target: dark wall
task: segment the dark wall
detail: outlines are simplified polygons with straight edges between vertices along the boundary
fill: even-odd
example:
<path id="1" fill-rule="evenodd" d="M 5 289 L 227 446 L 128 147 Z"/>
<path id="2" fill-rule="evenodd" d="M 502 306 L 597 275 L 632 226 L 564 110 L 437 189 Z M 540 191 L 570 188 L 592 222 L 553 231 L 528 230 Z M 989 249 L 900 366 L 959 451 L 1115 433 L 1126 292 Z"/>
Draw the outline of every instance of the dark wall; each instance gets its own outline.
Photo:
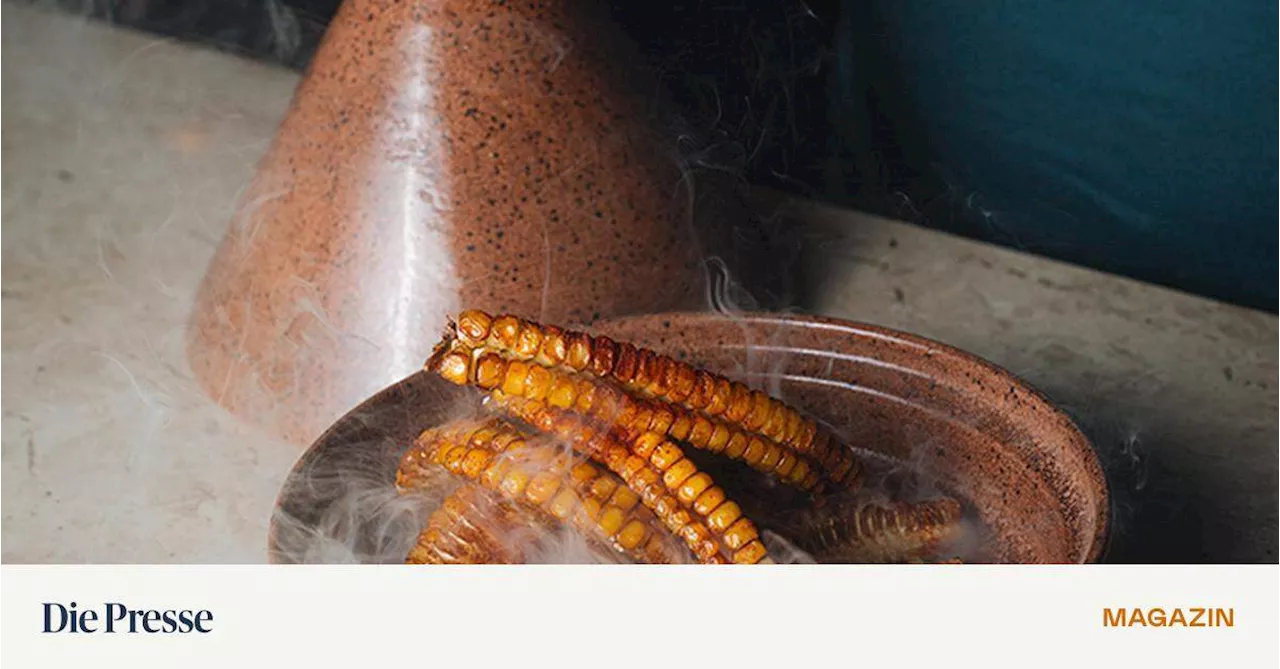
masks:
<path id="1" fill-rule="evenodd" d="M 1277 261 L 1277 9 L 1275 3 L 1168 0 L 1157 4 L 1087 0 L 1064 3 L 975 3 L 956 0 L 926 0 L 914 2 L 847 2 L 839 31 L 841 48 L 836 90 L 842 105 L 873 98 L 891 121 L 893 139 L 905 154 L 895 167 L 922 218 L 968 235 L 1270 311 L 1276 311 Z"/>
<path id="2" fill-rule="evenodd" d="M 749 181 L 1261 309 L 1277 310 L 1276 9 L 1274 3 L 1217 3 L 1177 0 L 1154 4 L 1080 0 L 1069 3 L 969 3 L 950 0 L 911 2 L 836 0 L 741 0 L 666 2 L 612 0 L 615 17 L 641 46 L 702 136 L 696 146 L 699 159 L 739 172 Z M 299 68 L 305 67 L 340 0 L 61 0 L 70 9 Z"/>
<path id="3" fill-rule="evenodd" d="M 606 0 L 617 21 L 636 41 L 691 120 L 705 130 L 706 159 L 739 169 L 756 181 L 789 190 L 820 194 L 829 136 L 826 92 L 829 70 L 835 56 L 834 32 L 839 13 L 838 0 L 724 0 L 720 2 L 657 2 L 625 0 Z M 270 60 L 301 71 L 307 65 L 341 0 L 56 0 L 70 11 L 87 11 L 100 18 L 259 59 Z"/>

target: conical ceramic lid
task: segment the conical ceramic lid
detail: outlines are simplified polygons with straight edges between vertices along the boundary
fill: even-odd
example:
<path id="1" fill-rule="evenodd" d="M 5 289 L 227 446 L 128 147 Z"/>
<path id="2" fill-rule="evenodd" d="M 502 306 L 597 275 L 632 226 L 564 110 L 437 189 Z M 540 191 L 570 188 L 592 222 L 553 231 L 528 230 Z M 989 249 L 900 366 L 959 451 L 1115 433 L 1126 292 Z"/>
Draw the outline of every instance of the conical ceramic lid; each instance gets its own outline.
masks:
<path id="1" fill-rule="evenodd" d="M 347 0 L 329 29 L 200 289 L 187 340 L 193 369 L 209 394 L 226 408 L 298 444 L 310 443 L 346 411 L 382 388 L 419 369 L 451 314 L 470 306 L 570 325 L 613 316 L 705 305 L 705 284 L 689 210 L 691 198 L 674 153 L 675 140 L 654 123 L 655 90 L 617 30 L 585 3 L 440 0 Z"/>

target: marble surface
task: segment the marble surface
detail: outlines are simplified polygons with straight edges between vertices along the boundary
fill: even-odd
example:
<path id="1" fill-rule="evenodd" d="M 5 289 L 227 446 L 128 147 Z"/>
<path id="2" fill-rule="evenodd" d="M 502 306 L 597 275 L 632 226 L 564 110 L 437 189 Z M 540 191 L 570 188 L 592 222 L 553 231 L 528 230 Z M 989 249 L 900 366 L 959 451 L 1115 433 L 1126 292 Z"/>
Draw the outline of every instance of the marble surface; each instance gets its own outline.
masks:
<path id="1" fill-rule="evenodd" d="M 297 76 L 228 56 L 4 4 L 3 21 L 3 556 L 4 562 L 263 562 L 267 521 L 282 478 L 299 453 L 242 424 L 210 402 L 191 377 L 184 351 L 183 330 L 194 291 L 230 217 L 237 192 L 247 183 L 291 95 Z"/>
<path id="2" fill-rule="evenodd" d="M 193 381 L 183 349 L 183 330 L 195 288 L 297 83 L 297 75 L 241 59 L 6 3 L 3 7 L 3 366 L 3 562 L 200 563 L 265 561 L 265 533 L 276 493 L 300 451 L 227 415 Z M 1112 471 L 1121 516 L 1111 555 L 1118 560 L 1275 562 L 1277 517 L 1277 318 L 852 212 L 794 203 L 782 214 L 807 223 L 810 310 L 917 332 L 981 354 L 1040 387 L 1078 417 Z"/>
<path id="3" fill-rule="evenodd" d="M 1116 520 L 1109 560 L 1145 562 L 1277 562 L 1277 320 L 1274 316 L 894 222 L 808 204 L 796 204 L 790 214 L 809 223 L 812 256 L 809 305 L 815 312 L 892 327 L 933 338 L 972 352 L 1002 366 L 1039 389 L 1067 411 L 1092 440 L 1110 476 Z"/>

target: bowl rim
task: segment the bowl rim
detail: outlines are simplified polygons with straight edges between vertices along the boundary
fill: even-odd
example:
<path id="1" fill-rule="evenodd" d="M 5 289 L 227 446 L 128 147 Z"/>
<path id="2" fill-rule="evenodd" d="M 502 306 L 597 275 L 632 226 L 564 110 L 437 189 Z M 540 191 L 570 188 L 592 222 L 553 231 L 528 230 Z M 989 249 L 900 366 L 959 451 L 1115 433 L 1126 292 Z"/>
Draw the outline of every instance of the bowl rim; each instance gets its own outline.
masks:
<path id="1" fill-rule="evenodd" d="M 1069 415 L 1037 387 L 1011 371 L 978 355 L 926 336 L 886 326 L 817 314 L 763 311 L 746 311 L 730 314 L 714 311 L 666 311 L 600 319 L 588 325 L 570 327 L 588 332 L 600 326 L 679 319 L 702 321 L 738 320 L 756 324 L 817 324 L 846 332 L 872 336 L 907 344 L 954 357 L 974 365 L 988 373 L 1005 378 L 1019 386 L 1068 430 L 1071 444 L 1077 446 L 1088 478 L 1097 483 L 1098 502 L 1093 536 L 1087 550 L 1082 552 L 1080 564 L 1098 563 L 1104 556 L 1111 534 L 1111 498 L 1110 483 L 1092 441 Z M 382 388 L 339 417 L 304 449 L 287 474 L 275 499 L 267 533 L 268 563 L 276 564 L 279 533 L 278 515 L 297 475 L 327 441 L 356 415 L 385 402 L 387 396 L 398 391 L 410 380 L 425 373 L 421 368 Z"/>
<path id="2" fill-rule="evenodd" d="M 1098 499 L 1095 528 L 1089 547 L 1081 553 L 1080 564 L 1096 563 L 1103 558 L 1111 536 L 1111 498 L 1110 482 L 1092 440 L 1080 428 L 1077 422 L 1039 388 L 1006 368 L 976 354 L 933 338 L 896 328 L 826 315 L 796 312 L 744 311 L 736 313 L 725 313 L 713 311 L 671 311 L 659 313 L 623 316 L 598 320 L 595 325 L 661 320 L 665 318 L 678 318 L 701 321 L 734 320 L 760 324 L 818 324 L 849 333 L 873 336 L 915 346 L 939 354 L 949 355 L 974 365 L 987 373 L 1003 377 L 1019 386 L 1020 390 L 1031 396 L 1066 429 L 1078 451 L 1089 479 L 1097 483 Z"/>

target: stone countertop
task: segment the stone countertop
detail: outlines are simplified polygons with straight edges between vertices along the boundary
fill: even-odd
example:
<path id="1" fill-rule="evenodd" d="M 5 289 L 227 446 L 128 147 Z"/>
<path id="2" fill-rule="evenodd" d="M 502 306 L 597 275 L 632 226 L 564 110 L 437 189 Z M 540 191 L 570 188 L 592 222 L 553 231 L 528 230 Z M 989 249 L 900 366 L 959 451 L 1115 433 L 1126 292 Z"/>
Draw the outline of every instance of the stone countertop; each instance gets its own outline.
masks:
<path id="1" fill-rule="evenodd" d="M 808 306 L 815 312 L 892 327 L 929 337 L 974 353 L 1004 367 L 1045 393 L 1075 419 L 1093 442 L 1111 479 L 1115 519 L 1109 560 L 1132 562 L 1277 562 L 1278 330 L 1275 316 L 891 221 L 805 203 L 792 205 L 792 215 L 807 222 L 813 250 Z"/>
<path id="2" fill-rule="evenodd" d="M 278 489 L 300 451 L 234 419 L 208 399 L 191 379 L 183 349 L 183 329 L 195 287 L 298 81 L 297 74 L 207 50 L 61 15 L 3 4 L 3 401 L 3 562 L 188 563 L 263 562 L 267 524 Z M 1027 379 L 1067 408 L 1094 439 L 1113 474 L 1119 523 L 1112 558 L 1129 561 L 1276 562 L 1277 533 L 1277 318 L 895 222 L 807 203 L 787 203 L 782 214 L 804 222 L 810 257 L 807 308 L 820 313 L 907 330 L 975 352 Z"/>

